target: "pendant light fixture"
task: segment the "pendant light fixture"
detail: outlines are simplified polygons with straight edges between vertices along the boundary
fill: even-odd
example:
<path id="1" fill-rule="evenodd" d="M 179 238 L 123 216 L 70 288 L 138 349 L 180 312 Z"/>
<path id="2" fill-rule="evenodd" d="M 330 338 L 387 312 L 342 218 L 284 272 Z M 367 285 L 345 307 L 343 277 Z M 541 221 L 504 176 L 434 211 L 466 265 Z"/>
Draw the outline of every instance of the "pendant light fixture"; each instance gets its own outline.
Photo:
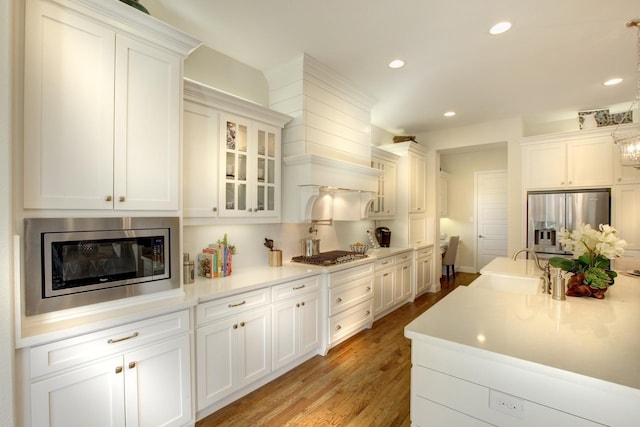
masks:
<path id="1" fill-rule="evenodd" d="M 615 144 L 617 144 L 621 154 L 621 161 L 622 165 L 631 166 L 640 169 L 640 130 L 636 130 L 623 134 L 616 134 L 620 125 L 618 124 L 612 134 Z M 631 28 L 635 27 L 638 31 L 637 42 L 638 66 L 638 77 L 636 98 L 635 98 L 626 114 L 630 115 L 634 105 L 640 103 L 640 18 L 636 18 L 626 23 L 627 27 Z M 619 123 L 625 122 L 623 120 Z"/>

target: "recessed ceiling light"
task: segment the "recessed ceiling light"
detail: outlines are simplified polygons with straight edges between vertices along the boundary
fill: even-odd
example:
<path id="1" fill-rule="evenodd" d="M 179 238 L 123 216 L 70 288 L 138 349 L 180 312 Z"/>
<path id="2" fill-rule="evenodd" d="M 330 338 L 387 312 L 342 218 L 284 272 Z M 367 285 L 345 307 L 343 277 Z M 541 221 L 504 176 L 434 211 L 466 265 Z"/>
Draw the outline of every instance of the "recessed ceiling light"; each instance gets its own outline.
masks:
<path id="1" fill-rule="evenodd" d="M 605 87 L 606 86 L 609 86 L 616 85 L 622 82 L 624 80 L 621 78 L 613 78 L 604 82 Z"/>
<path id="2" fill-rule="evenodd" d="M 391 61 L 388 66 L 393 69 L 395 69 L 403 67 L 405 64 L 406 63 L 402 60 L 400 59 L 396 59 L 392 61 Z"/>
<path id="3" fill-rule="evenodd" d="M 491 27 L 489 31 L 491 35 L 496 35 L 501 34 L 507 31 L 511 28 L 512 23 L 505 21 L 498 23 Z"/>
<path id="4" fill-rule="evenodd" d="M 447 111 L 449 112 L 445 112 L 444 115 L 446 117 L 452 117 L 456 115 L 457 114 L 453 111 Z"/>

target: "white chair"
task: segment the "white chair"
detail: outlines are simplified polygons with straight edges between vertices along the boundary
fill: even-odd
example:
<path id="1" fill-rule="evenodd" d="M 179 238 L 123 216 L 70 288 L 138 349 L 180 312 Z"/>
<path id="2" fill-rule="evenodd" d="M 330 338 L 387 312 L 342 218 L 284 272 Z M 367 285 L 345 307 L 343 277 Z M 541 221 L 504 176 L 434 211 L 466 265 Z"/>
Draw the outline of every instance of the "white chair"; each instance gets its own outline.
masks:
<path id="1" fill-rule="evenodd" d="M 448 246 L 445 252 L 442 257 L 442 265 L 446 267 L 446 271 L 447 281 L 449 280 L 449 268 L 451 267 L 454 280 L 455 278 L 455 262 L 457 254 L 457 250 L 459 242 L 459 236 L 451 236 L 449 240 Z"/>

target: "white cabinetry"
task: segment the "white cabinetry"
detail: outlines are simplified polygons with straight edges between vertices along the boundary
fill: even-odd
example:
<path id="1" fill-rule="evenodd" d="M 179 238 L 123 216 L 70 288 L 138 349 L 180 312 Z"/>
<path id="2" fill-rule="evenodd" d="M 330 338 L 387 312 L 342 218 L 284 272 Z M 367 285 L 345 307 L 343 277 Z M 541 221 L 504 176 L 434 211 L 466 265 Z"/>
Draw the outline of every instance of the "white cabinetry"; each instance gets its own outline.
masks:
<path id="1" fill-rule="evenodd" d="M 432 281 L 433 247 L 424 247 L 417 250 L 415 255 L 416 259 L 416 284 L 415 297 L 419 296 L 430 288 Z"/>
<path id="2" fill-rule="evenodd" d="M 613 182 L 614 145 L 609 132 L 598 130 L 545 136 L 524 139 L 522 147 L 522 159 L 523 185 L 525 189 L 555 189 L 596 187 L 611 186 Z"/>
<path id="3" fill-rule="evenodd" d="M 200 83 L 185 79 L 184 84 L 185 99 L 184 112 L 184 218 L 216 219 L 220 222 L 224 218 L 242 219 L 246 221 L 275 222 L 280 220 L 281 204 L 281 129 L 290 117 L 218 91 Z"/>
<path id="4" fill-rule="evenodd" d="M 221 118 L 220 152 L 219 152 L 221 176 L 219 194 L 224 195 L 221 199 L 220 216 L 242 217 L 253 216 L 280 218 L 280 182 L 281 170 L 280 135 L 281 129 L 244 118 L 222 113 Z"/>
<path id="5" fill-rule="evenodd" d="M 159 425 L 182 426 L 192 422 L 189 316 L 188 311 L 182 311 L 87 335 L 55 342 L 30 349 L 30 365 L 31 383 L 30 388 L 31 426 L 155 426 Z"/>
<path id="6" fill-rule="evenodd" d="M 621 164 L 621 155 L 620 150 L 616 147 L 614 150 L 614 180 L 615 184 L 640 184 L 640 168 Z M 623 127 L 620 127 L 619 132 L 621 135 L 630 132 L 640 132 L 640 126 L 636 124 Z"/>
<path id="7" fill-rule="evenodd" d="M 272 287 L 273 359 L 273 369 L 276 370 L 309 353 L 318 352 L 322 344 L 321 325 L 321 317 L 320 277 L 312 277 Z"/>
<path id="8" fill-rule="evenodd" d="M 640 250 L 640 184 L 626 184 L 615 186 L 613 193 L 612 219 L 613 218 L 612 224 L 617 230 L 617 236 L 623 239 L 627 242 L 626 250 Z"/>
<path id="9" fill-rule="evenodd" d="M 197 362 L 197 409 L 201 410 L 239 389 L 271 373 L 271 313 L 269 289 L 267 288 L 201 304 L 197 308 L 197 330 L 196 334 Z"/>
<path id="10" fill-rule="evenodd" d="M 382 171 L 383 173 L 378 179 L 378 187 L 369 211 L 368 217 L 373 219 L 386 218 L 394 218 L 396 210 L 397 162 L 398 156 L 376 147 L 372 147 L 371 159 L 371 167 Z"/>
<path id="11" fill-rule="evenodd" d="M 374 317 L 376 320 L 391 312 L 410 299 L 412 295 L 412 273 L 413 255 L 411 250 L 403 253 L 379 258 L 374 265 Z"/>
<path id="12" fill-rule="evenodd" d="M 24 207 L 44 209 L 92 209 L 175 210 L 179 209 L 180 108 L 182 73 L 182 58 L 198 45 L 196 41 L 120 2 L 102 2 L 33 0 L 27 2 L 25 28 Z"/>
<path id="13" fill-rule="evenodd" d="M 381 225 L 388 226 L 393 232 L 391 246 L 410 247 L 422 246 L 426 244 L 427 235 L 426 224 L 426 148 L 414 142 L 405 142 L 394 144 L 384 145 L 379 148 L 398 155 L 398 177 L 396 197 L 396 216 L 392 219 L 381 221 Z"/>
<path id="14" fill-rule="evenodd" d="M 185 96 L 183 118 L 183 161 L 184 165 L 183 172 L 183 213 L 185 218 L 194 217 L 207 218 L 218 217 L 218 166 L 216 161 L 218 154 L 219 120 L 219 111 L 211 107 L 191 100 Z"/>
<path id="15" fill-rule="evenodd" d="M 326 279 L 328 284 L 328 347 L 331 347 L 345 340 L 365 328 L 370 328 L 373 321 L 373 277 L 374 273 L 373 262 L 328 274 Z"/>

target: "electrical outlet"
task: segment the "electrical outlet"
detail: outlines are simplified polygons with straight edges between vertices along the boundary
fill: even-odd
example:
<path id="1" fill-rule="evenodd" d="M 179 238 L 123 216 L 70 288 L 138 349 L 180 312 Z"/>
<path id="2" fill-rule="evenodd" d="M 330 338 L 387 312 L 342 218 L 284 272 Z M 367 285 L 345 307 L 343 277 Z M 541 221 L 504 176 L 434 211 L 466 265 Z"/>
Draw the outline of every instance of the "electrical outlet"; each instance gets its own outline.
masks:
<path id="1" fill-rule="evenodd" d="M 524 418 L 524 400 L 511 395 L 499 392 L 495 390 L 490 390 L 490 396 L 489 408 L 511 415 L 518 418 Z"/>

